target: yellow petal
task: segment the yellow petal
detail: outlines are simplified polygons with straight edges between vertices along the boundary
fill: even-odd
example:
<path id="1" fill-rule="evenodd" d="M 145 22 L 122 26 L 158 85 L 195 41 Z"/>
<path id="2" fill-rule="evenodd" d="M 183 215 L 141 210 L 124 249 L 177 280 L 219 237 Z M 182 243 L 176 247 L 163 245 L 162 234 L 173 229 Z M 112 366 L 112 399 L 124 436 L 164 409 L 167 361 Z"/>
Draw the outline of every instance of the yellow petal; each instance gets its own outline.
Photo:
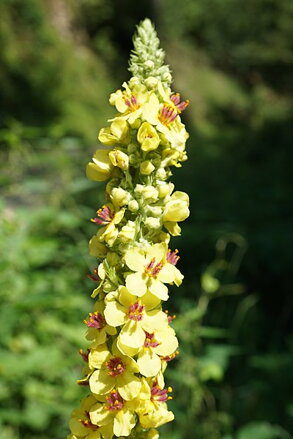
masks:
<path id="1" fill-rule="evenodd" d="M 149 101 L 143 105 L 143 116 L 146 121 L 155 126 L 158 122 L 157 115 L 158 117 L 159 107 L 159 101 L 157 97 L 153 92 L 150 96 Z"/>
<path id="2" fill-rule="evenodd" d="M 125 255 L 125 261 L 128 267 L 133 271 L 143 271 L 146 262 L 145 259 L 144 251 L 136 247 L 128 250 Z"/>
<path id="3" fill-rule="evenodd" d="M 104 181 L 108 179 L 110 177 L 111 173 L 110 170 L 108 173 L 104 172 L 101 172 L 100 169 L 95 163 L 89 162 L 86 167 L 86 175 L 88 179 L 95 181 Z"/>
<path id="4" fill-rule="evenodd" d="M 156 353 L 151 350 L 153 349 L 145 348 L 138 354 L 137 363 L 140 369 L 140 373 L 146 377 L 151 377 L 156 376 L 159 372 L 161 368 L 161 363 L 160 359 Z"/>
<path id="5" fill-rule="evenodd" d="M 100 368 L 105 361 L 110 357 L 110 353 L 105 343 L 92 350 L 89 354 L 89 366 L 92 368 Z"/>
<path id="6" fill-rule="evenodd" d="M 181 234 L 181 229 L 179 225 L 175 222 L 171 222 L 171 221 L 169 222 L 164 222 L 164 225 L 165 227 L 172 236 L 180 236 Z"/>
<path id="7" fill-rule="evenodd" d="M 109 150 L 107 149 L 97 149 L 92 159 L 94 163 L 99 171 L 100 172 L 108 176 L 109 176 L 113 168 L 113 166 L 109 158 Z"/>
<path id="8" fill-rule="evenodd" d="M 124 307 L 128 309 L 131 304 L 134 303 L 135 299 L 132 294 L 130 294 L 126 287 L 122 286 L 119 289 L 119 301 Z"/>
<path id="9" fill-rule="evenodd" d="M 114 419 L 114 426 L 113 431 L 116 436 L 129 436 L 130 433 L 133 427 L 135 426 L 136 422 L 134 414 L 130 410 L 123 408 L 122 410 L 118 411 Z"/>
<path id="10" fill-rule="evenodd" d="M 180 191 L 175 191 L 172 195 L 172 199 L 177 200 L 181 200 L 186 202 L 189 207 L 189 197 L 187 193 Z"/>
<path id="11" fill-rule="evenodd" d="M 97 369 L 99 370 L 94 371 L 89 380 L 89 384 L 91 392 L 98 395 L 103 395 L 111 391 L 113 388 L 115 384 L 115 378 L 109 375 L 105 369 Z"/>
<path id="12" fill-rule="evenodd" d="M 145 275 L 141 273 L 137 272 L 138 273 L 134 273 L 127 275 L 125 283 L 126 283 L 126 287 L 130 293 L 134 295 L 139 297 L 143 296 L 146 292 L 147 291 L 146 280 Z"/>
<path id="13" fill-rule="evenodd" d="M 164 301 L 168 299 L 169 297 L 168 293 L 168 289 L 160 280 L 156 279 L 150 279 L 148 287 L 151 293 L 159 298 Z"/>
<path id="14" fill-rule="evenodd" d="M 124 355 L 126 355 L 132 357 L 136 355 L 140 348 L 132 348 L 122 344 L 120 339 L 118 336 L 117 342 L 117 346 L 120 352 Z"/>
<path id="15" fill-rule="evenodd" d="M 165 256 L 167 251 L 167 247 L 165 243 L 159 243 L 151 246 L 146 249 L 146 257 L 147 261 L 151 260 L 151 259 L 155 258 L 156 262 L 161 262 L 161 261 Z"/>
<path id="16" fill-rule="evenodd" d="M 120 394 L 123 399 L 127 400 L 131 400 L 135 398 L 138 394 L 141 388 L 141 380 L 134 375 L 135 374 L 124 372 L 122 376 L 117 377 L 117 382 L 116 387 Z"/>
<path id="17" fill-rule="evenodd" d="M 158 427 L 164 424 L 173 420 L 174 418 L 174 414 L 166 409 L 163 404 L 160 404 L 158 410 L 154 410 L 153 412 L 145 414 L 140 414 L 139 418 L 142 426 L 144 428 Z"/>
<path id="18" fill-rule="evenodd" d="M 142 328 L 146 331 L 152 333 L 154 329 L 155 330 L 159 330 L 167 327 L 168 325 L 168 319 L 167 314 L 158 309 L 154 310 L 147 312 L 145 317 L 141 323 Z"/>
<path id="19" fill-rule="evenodd" d="M 112 420 L 114 416 L 113 412 L 109 411 L 110 410 L 105 410 L 103 405 L 99 403 L 96 403 L 89 411 L 90 419 L 93 424 L 96 425 L 103 426 L 109 424 Z"/>
<path id="20" fill-rule="evenodd" d="M 105 245 L 100 242 L 100 238 L 96 235 L 94 236 L 93 236 L 89 242 L 89 252 L 91 256 L 94 256 L 99 258 L 103 258 L 105 257 L 107 253 L 107 249 Z"/>
<path id="21" fill-rule="evenodd" d="M 150 310 L 156 308 L 161 302 L 161 300 L 159 298 L 148 291 L 143 295 L 140 300 L 141 300 L 142 304 L 145 305 L 145 309 L 148 310 Z"/>
<path id="22" fill-rule="evenodd" d="M 122 118 L 115 118 L 111 124 L 110 128 L 113 135 L 119 140 L 123 140 L 125 137 L 128 131 L 128 126 L 127 122 L 124 118 L 120 117 Z"/>
<path id="23" fill-rule="evenodd" d="M 143 344 L 145 340 L 145 334 L 141 327 L 141 325 L 137 322 L 132 320 L 128 320 L 128 321 L 123 327 L 119 335 L 119 339 L 122 344 L 123 345 L 132 348 L 139 348 L 144 345 Z"/>
<path id="24" fill-rule="evenodd" d="M 163 221 L 166 222 L 170 221 L 177 222 L 183 221 L 189 216 L 190 212 L 188 208 L 186 201 L 182 201 L 181 199 L 175 199 L 169 201 L 166 206 L 163 213 Z"/>
<path id="25" fill-rule="evenodd" d="M 115 327 L 120 326 L 125 323 L 126 319 L 126 312 L 127 312 L 126 308 L 115 301 L 111 301 L 107 303 L 104 313 L 106 321 L 108 324 Z"/>
<path id="26" fill-rule="evenodd" d="M 106 332 L 104 328 L 100 330 L 93 328 L 89 328 L 86 334 L 86 339 L 89 340 L 94 340 L 94 346 L 96 347 L 104 343 L 105 343 L 107 337 Z"/>
<path id="27" fill-rule="evenodd" d="M 71 418 L 69 422 L 69 427 L 71 432 L 76 435 L 81 436 L 85 436 L 88 432 L 88 428 L 87 428 L 76 418 Z"/>
<path id="28" fill-rule="evenodd" d="M 158 355 L 165 356 L 169 355 L 175 352 L 178 347 L 178 341 L 176 337 L 169 332 L 166 331 L 165 333 L 159 331 L 157 332 L 156 333 L 156 337 L 158 341 L 160 341 L 159 347 L 158 345 L 155 349 L 155 350 Z"/>
<path id="29" fill-rule="evenodd" d="M 158 274 L 157 278 L 162 282 L 166 283 L 170 283 L 174 282 L 175 278 L 175 276 L 174 265 L 170 264 L 171 263 L 166 263 Z"/>

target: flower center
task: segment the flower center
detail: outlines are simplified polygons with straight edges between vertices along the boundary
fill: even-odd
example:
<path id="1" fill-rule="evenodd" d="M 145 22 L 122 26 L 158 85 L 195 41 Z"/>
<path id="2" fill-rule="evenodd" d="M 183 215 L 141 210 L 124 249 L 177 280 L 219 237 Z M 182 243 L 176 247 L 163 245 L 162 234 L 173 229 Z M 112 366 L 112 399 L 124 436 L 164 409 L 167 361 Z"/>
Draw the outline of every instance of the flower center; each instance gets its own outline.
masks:
<path id="1" fill-rule="evenodd" d="M 89 278 L 94 281 L 96 282 L 100 282 L 101 280 L 101 279 L 98 274 L 98 268 L 95 268 L 93 271 L 93 273 L 87 275 L 88 277 Z"/>
<path id="2" fill-rule="evenodd" d="M 106 368 L 108 369 L 108 373 L 110 376 L 115 377 L 121 374 L 125 371 L 126 366 L 125 365 L 119 357 L 113 357 L 115 358 L 111 358 L 106 364 Z"/>
<path id="3" fill-rule="evenodd" d="M 143 319 L 144 305 L 142 305 L 138 302 L 135 303 L 129 306 L 129 308 L 128 315 L 129 319 L 136 321 L 140 321 Z"/>
<path id="4" fill-rule="evenodd" d="M 180 94 L 178 93 L 174 93 L 170 98 L 173 103 L 177 109 L 178 113 L 180 113 L 185 110 L 188 105 L 189 105 L 189 100 L 183 101 L 180 102 Z"/>
<path id="5" fill-rule="evenodd" d="M 82 348 L 81 350 L 80 348 L 79 353 L 84 361 L 87 362 L 88 362 L 88 358 L 90 351 L 88 348 L 86 352 L 85 351 L 84 352 Z"/>
<path id="6" fill-rule="evenodd" d="M 179 355 L 179 351 L 177 351 L 172 354 L 162 357 L 161 358 L 162 360 L 167 362 L 171 361 L 175 358 L 176 358 L 177 355 Z"/>
<path id="7" fill-rule="evenodd" d="M 115 212 L 111 210 L 107 205 L 104 206 L 95 213 L 97 213 L 97 217 L 90 220 L 93 222 L 99 225 L 106 225 L 110 223 L 113 219 L 115 214 Z"/>
<path id="8" fill-rule="evenodd" d="M 151 393 L 151 399 L 152 401 L 165 402 L 168 400 L 172 399 L 172 397 L 167 395 L 170 392 L 172 392 L 172 387 L 168 387 L 167 389 L 161 389 L 158 385 L 156 381 L 155 381 L 152 386 Z"/>
<path id="9" fill-rule="evenodd" d="M 155 338 L 155 334 L 153 333 L 149 333 L 145 331 L 146 337 L 144 344 L 144 347 L 150 347 L 154 348 L 158 346 L 160 344 Z"/>
<path id="10" fill-rule="evenodd" d="M 152 258 L 150 262 L 145 266 L 145 271 L 144 269 L 145 274 L 149 276 L 150 277 L 156 277 L 162 268 L 163 267 L 163 263 L 162 262 L 158 263 L 156 262 L 155 258 Z"/>
<path id="11" fill-rule="evenodd" d="M 178 114 L 177 109 L 169 104 L 164 104 L 160 111 L 159 112 L 158 118 L 162 124 L 163 124 L 167 126 L 173 122 L 177 116 Z"/>
<path id="12" fill-rule="evenodd" d="M 176 320 L 176 316 L 175 314 L 171 315 L 169 315 L 169 311 L 167 310 L 165 310 L 165 312 L 167 316 L 168 321 L 169 325 L 175 318 Z"/>
<path id="13" fill-rule="evenodd" d="M 90 313 L 89 316 L 88 320 L 84 320 L 84 323 L 90 328 L 101 329 L 105 327 L 106 326 L 106 322 L 104 318 L 101 313 L 97 312 L 93 312 L 95 313 Z"/>
<path id="14" fill-rule="evenodd" d="M 106 399 L 107 403 L 105 408 L 110 411 L 117 411 L 122 409 L 124 405 L 124 401 L 117 391 L 113 389 L 110 394 Z"/>
<path id="15" fill-rule="evenodd" d="M 177 256 L 178 250 L 176 249 L 173 253 L 169 248 L 167 254 L 166 258 L 169 263 L 175 266 L 180 258 L 180 256 Z"/>
<path id="16" fill-rule="evenodd" d="M 93 431 L 95 431 L 99 429 L 100 427 L 96 425 L 92 424 L 92 423 L 90 419 L 89 412 L 86 411 L 85 413 L 86 419 L 82 419 L 78 420 L 82 423 L 83 426 L 92 430 Z"/>
<path id="17" fill-rule="evenodd" d="M 131 97 L 130 98 L 126 97 L 124 97 L 124 101 L 127 106 L 129 107 L 130 111 L 136 111 L 140 106 L 136 97 L 137 96 L 131 95 Z"/>

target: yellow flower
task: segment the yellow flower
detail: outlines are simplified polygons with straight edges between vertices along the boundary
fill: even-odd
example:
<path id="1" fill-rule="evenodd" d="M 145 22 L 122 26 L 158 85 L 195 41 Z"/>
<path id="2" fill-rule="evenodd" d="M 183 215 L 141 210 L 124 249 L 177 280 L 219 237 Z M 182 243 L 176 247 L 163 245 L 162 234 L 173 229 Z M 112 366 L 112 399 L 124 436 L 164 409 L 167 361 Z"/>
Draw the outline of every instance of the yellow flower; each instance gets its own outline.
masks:
<path id="1" fill-rule="evenodd" d="M 104 181 L 110 177 L 113 169 L 113 165 L 109 157 L 109 150 L 105 149 L 97 149 L 92 160 L 94 162 L 90 162 L 87 164 L 86 171 L 87 178 L 91 180 L 98 181 Z"/>
<path id="2" fill-rule="evenodd" d="M 104 303 L 101 301 L 96 301 L 94 308 L 94 312 L 89 314 L 88 318 L 84 322 L 88 328 L 86 335 L 86 339 L 93 341 L 90 348 L 93 348 L 101 344 L 105 343 L 108 335 L 116 335 L 116 330 L 113 326 L 109 326 L 106 321 L 104 317 Z"/>
<path id="3" fill-rule="evenodd" d="M 164 328 L 150 332 L 145 331 L 145 339 L 140 348 L 131 348 L 123 344 L 120 338 L 117 344 L 119 349 L 122 352 L 127 355 L 133 356 L 137 355 L 137 364 L 139 368 L 139 372 L 146 377 L 152 377 L 157 376 L 161 369 L 161 357 L 171 356 L 176 350 L 178 346 L 178 341 L 175 335 L 175 331 L 169 325 Z"/>
<path id="4" fill-rule="evenodd" d="M 126 82 L 122 85 L 125 89 L 125 91 L 118 90 L 110 95 L 110 104 L 115 105 L 118 112 L 122 113 L 122 117 L 126 119 L 132 125 L 141 116 L 143 108 L 142 106 L 148 98 L 147 90 L 145 86 L 139 83 L 135 84 L 134 82 L 131 90 Z"/>
<path id="5" fill-rule="evenodd" d="M 168 99 L 165 93 L 164 98 L 165 102 L 161 104 L 156 94 L 153 93 L 150 97 L 148 101 L 144 106 L 144 117 L 147 122 L 156 127 L 156 130 L 163 134 L 168 142 L 170 142 L 171 146 L 176 149 L 183 150 L 185 146 L 186 139 L 188 138 L 188 134 L 185 129 L 184 125 L 181 121 L 179 115 L 186 107 L 188 105 L 188 101 L 178 102 L 174 97 L 179 95 L 173 95 Z M 176 105 L 174 101 L 178 103 Z"/>
<path id="6" fill-rule="evenodd" d="M 126 279 L 126 286 L 129 292 L 134 295 L 140 297 L 144 295 L 148 291 L 162 300 L 168 300 L 168 289 L 163 283 L 174 283 L 174 271 L 166 261 L 167 247 L 165 243 L 158 243 L 144 249 L 137 247 L 132 248 L 128 250 L 125 255 L 125 262 L 130 269 L 136 273 L 127 274 Z"/>
<path id="7" fill-rule="evenodd" d="M 137 134 L 137 139 L 138 141 L 141 145 L 141 149 L 146 152 L 149 151 L 157 149 L 158 146 L 160 142 L 160 138 L 156 130 L 152 125 L 147 122 L 143 122 L 140 127 Z"/>
<path id="8" fill-rule="evenodd" d="M 189 198 L 187 194 L 183 192 L 177 191 L 172 194 L 172 195 L 169 201 L 167 201 L 163 214 L 163 219 L 164 225 L 171 235 L 175 236 L 180 235 L 181 230 L 177 223 L 183 221 L 188 217 L 190 213 L 189 208 Z"/>
<path id="9" fill-rule="evenodd" d="M 149 293 L 146 293 L 142 298 L 135 297 L 129 293 L 126 287 L 121 286 L 118 291 L 118 298 L 116 293 L 107 295 L 106 299 L 105 318 L 108 324 L 114 327 L 123 326 L 118 337 L 118 342 L 120 342 L 124 345 L 131 348 L 140 348 L 143 344 L 146 338 L 145 331 L 151 331 L 154 329 L 161 329 L 168 326 L 168 319 L 166 313 L 162 312 L 158 306 L 161 300 Z"/>
<path id="10" fill-rule="evenodd" d="M 91 421 L 94 425 L 104 426 L 113 425 L 113 432 L 115 436 L 129 436 L 136 423 L 135 412 L 134 414 L 135 404 L 131 401 L 125 401 L 116 389 L 113 389 L 106 397 L 106 402 L 99 402 L 93 406 L 91 408 L 89 413 Z"/>
<path id="11" fill-rule="evenodd" d="M 174 419 L 174 414 L 170 411 L 168 411 L 166 402 L 170 399 L 173 399 L 167 393 L 172 392 L 172 388 L 163 389 L 155 379 L 149 385 L 146 380 L 143 380 L 143 386 L 148 389 L 145 393 L 147 395 L 149 392 L 149 397 L 144 402 L 144 404 L 140 404 L 138 412 L 140 422 L 143 428 L 156 428 Z"/>
<path id="12" fill-rule="evenodd" d="M 94 396 L 88 396 L 82 400 L 80 408 L 73 411 L 71 417 L 69 424 L 70 429 L 72 434 L 68 437 L 71 439 L 98 439 L 102 438 L 107 439 L 111 439 L 113 436 L 113 426 L 109 424 L 105 426 L 99 426 L 92 423 L 90 417 L 89 412 L 91 407 L 95 405 L 97 401 Z"/>
<path id="13" fill-rule="evenodd" d="M 176 286 L 180 286 L 184 277 L 181 272 L 177 269 L 176 265 L 180 257 L 178 255 L 177 257 L 178 250 L 175 250 L 173 253 L 169 248 L 166 257 L 166 264 L 169 270 L 173 271 L 173 282 L 174 282 Z"/>
<path id="14" fill-rule="evenodd" d="M 121 354 L 121 353 L 114 344 L 112 348 L 112 354 L 108 350 L 106 344 L 99 348 L 99 354 L 98 361 L 94 361 L 92 356 L 90 360 L 90 365 L 95 367 L 95 371 L 92 374 L 89 380 L 89 385 L 92 392 L 98 395 L 104 395 L 110 392 L 115 387 L 124 400 L 133 400 L 138 394 L 141 387 L 141 380 L 134 375 L 139 372 L 137 364 L 132 358 Z"/>
<path id="15" fill-rule="evenodd" d="M 124 215 L 125 209 L 122 209 L 116 212 L 112 204 L 107 204 L 97 211 L 97 217 L 90 220 L 98 225 L 107 225 L 102 230 L 99 235 L 99 242 L 104 241 L 110 246 L 112 246 L 118 235 L 118 230 L 115 226 L 120 223 Z"/>
<path id="16" fill-rule="evenodd" d="M 110 126 L 111 127 L 102 128 L 99 133 L 98 138 L 100 142 L 106 145 L 113 145 L 117 143 L 127 143 L 128 138 L 127 133 L 128 135 L 128 125 L 126 121 L 122 118 L 115 118 L 112 122 Z"/>

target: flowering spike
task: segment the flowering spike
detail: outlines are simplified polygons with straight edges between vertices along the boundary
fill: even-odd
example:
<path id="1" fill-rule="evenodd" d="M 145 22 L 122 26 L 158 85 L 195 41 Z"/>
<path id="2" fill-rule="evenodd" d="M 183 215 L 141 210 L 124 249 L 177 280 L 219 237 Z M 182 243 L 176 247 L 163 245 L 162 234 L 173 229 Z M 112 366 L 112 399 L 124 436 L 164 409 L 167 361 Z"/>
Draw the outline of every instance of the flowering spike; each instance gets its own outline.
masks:
<path id="1" fill-rule="evenodd" d="M 179 93 L 173 93 L 170 88 L 171 76 L 168 66 L 163 65 L 164 53 L 159 47 L 159 41 L 151 21 L 146 19 L 138 27 L 130 62 L 130 70 L 134 76 L 110 97 L 110 103 L 118 114 L 109 121 L 109 125 L 101 129 L 98 136 L 99 140 L 104 146 L 96 151 L 92 160 L 87 166 L 87 177 L 95 181 L 104 181 L 110 179 L 106 187 L 107 203 L 97 210 L 97 216 L 91 220 L 99 226 L 89 245 L 90 255 L 97 258 L 98 265 L 89 276 L 96 284 L 91 296 L 96 300 L 92 311 L 84 321 L 87 327 L 86 338 L 90 344 L 86 351 L 80 350 L 80 354 L 85 363 L 84 377 L 77 382 L 89 390 L 90 395 L 82 400 L 80 408 L 74 411 L 70 423 L 71 433 L 67 439 L 75 439 L 129 437 L 136 439 L 159 437 L 156 428 L 173 420 L 174 416 L 167 406 L 172 387 L 162 388 L 163 375 L 168 363 L 178 355 L 178 341 L 174 330 L 170 325 L 175 316 L 163 311 L 161 304 L 169 298 L 169 285 L 181 286 L 183 276 L 177 267 L 179 250 L 171 251 L 169 245 L 171 236 L 179 236 L 181 230 L 178 224 L 189 216 L 189 197 L 183 192 L 174 190 L 174 185 L 168 181 L 172 166 L 178 167 L 187 159 L 185 145 L 188 135 L 181 120 L 181 112 L 188 106 L 188 100 L 182 102 Z"/>

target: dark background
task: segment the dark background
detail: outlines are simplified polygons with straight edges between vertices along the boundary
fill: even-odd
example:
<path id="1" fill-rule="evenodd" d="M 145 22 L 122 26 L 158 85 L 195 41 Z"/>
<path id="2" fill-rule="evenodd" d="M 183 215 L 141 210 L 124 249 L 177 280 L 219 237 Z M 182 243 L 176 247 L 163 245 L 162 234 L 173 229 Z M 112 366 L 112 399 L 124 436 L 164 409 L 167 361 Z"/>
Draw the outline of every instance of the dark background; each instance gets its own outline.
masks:
<path id="1" fill-rule="evenodd" d="M 0 5 L 0 140 L 1 191 L 0 212 L 1 275 L 0 407 L 0 439 L 60 439 L 66 436 L 69 414 L 86 391 L 74 383 L 82 375 L 78 347 L 85 347 L 83 320 L 91 308 L 89 297 L 92 285 L 85 275 L 95 262 L 87 255 L 87 242 L 96 229 L 89 221 L 103 199 L 103 186 L 85 180 L 84 169 L 97 145 L 96 134 L 113 112 L 107 96 L 129 78 L 127 63 L 136 23 L 149 16 L 154 22 L 174 75 L 173 89 L 191 102 L 183 117 L 190 135 L 187 148 L 189 159 L 172 177 L 177 189 L 188 192 L 191 199 L 191 216 L 182 226 L 182 236 L 172 240 L 181 253 L 180 268 L 185 275 L 184 286 L 173 290 L 168 308 L 178 314 L 174 324 L 181 342 L 180 357 L 169 366 L 168 381 L 175 389 L 171 405 L 177 420 L 162 429 L 162 439 L 274 439 L 291 438 L 293 409 L 292 392 L 293 362 L 291 274 L 293 234 L 292 221 L 292 144 L 293 3 L 289 0 L 184 0 L 134 1 L 118 0 L 1 0 Z"/>

